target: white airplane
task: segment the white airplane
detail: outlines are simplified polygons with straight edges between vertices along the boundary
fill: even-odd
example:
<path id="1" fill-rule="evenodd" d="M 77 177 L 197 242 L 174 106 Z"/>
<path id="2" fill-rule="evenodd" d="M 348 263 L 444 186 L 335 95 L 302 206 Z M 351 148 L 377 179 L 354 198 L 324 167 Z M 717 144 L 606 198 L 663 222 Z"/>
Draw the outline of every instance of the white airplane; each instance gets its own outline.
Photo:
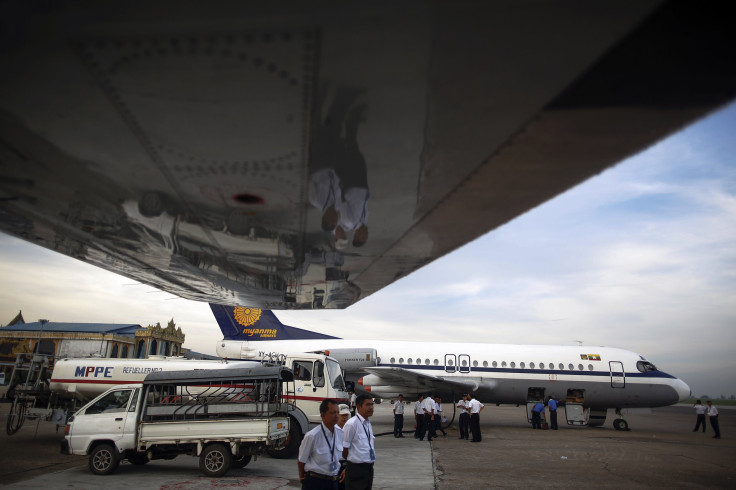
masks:
<path id="1" fill-rule="evenodd" d="M 343 308 L 631 156 L 736 98 L 734 30 L 729 16 L 695 2 L 651 0 L 488 1 L 484 0 L 328 1 L 49 1 L 6 0 L 0 3 L 0 231 L 189 299 L 272 309 Z"/>
<path id="2" fill-rule="evenodd" d="M 227 359 L 272 359 L 293 351 L 327 353 L 341 363 L 347 381 L 357 382 L 358 387 L 380 398 L 394 398 L 400 393 L 410 398 L 428 392 L 440 394 L 444 400 L 457 400 L 463 392 L 471 392 L 483 402 L 502 404 L 527 404 L 527 411 L 536 402 L 552 396 L 564 403 L 567 421 L 571 424 L 599 426 L 605 422 L 608 409 L 615 409 L 620 418 L 613 421 L 616 429 L 628 429 L 628 424 L 620 415 L 620 409 L 667 406 L 689 398 L 692 391 L 685 382 L 660 370 L 641 355 L 629 351 L 610 347 L 383 341 L 341 339 L 281 324 L 272 311 L 210 304 L 224 337 L 217 345 L 217 355 Z"/>

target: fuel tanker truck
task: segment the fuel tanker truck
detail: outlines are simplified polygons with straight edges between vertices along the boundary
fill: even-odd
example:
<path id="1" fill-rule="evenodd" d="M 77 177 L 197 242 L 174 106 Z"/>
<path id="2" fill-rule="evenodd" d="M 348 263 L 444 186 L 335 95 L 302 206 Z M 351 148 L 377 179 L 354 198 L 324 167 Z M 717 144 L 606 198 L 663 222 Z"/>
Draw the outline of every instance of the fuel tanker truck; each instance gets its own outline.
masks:
<path id="1" fill-rule="evenodd" d="M 9 394 L 12 404 L 6 427 L 7 434 L 12 435 L 20 429 L 26 419 L 52 422 L 61 428 L 78 408 L 114 387 L 123 385 L 142 384 L 147 375 L 158 372 L 177 371 L 189 371 L 194 376 L 198 370 L 216 370 L 255 367 L 266 365 L 280 365 L 292 370 L 294 379 L 289 401 L 306 416 L 303 420 L 289 413 L 289 434 L 284 444 L 277 446 L 269 446 L 268 453 L 274 457 L 288 458 L 296 453 L 302 438 L 312 425 L 320 424 L 319 403 L 326 398 L 332 398 L 341 403 L 347 403 L 348 397 L 340 365 L 336 360 L 324 354 L 308 353 L 297 353 L 257 361 L 211 360 L 194 360 L 177 357 L 152 356 L 145 359 L 119 359 L 97 358 L 60 359 L 36 354 L 22 354 L 18 356 L 13 377 L 22 381 L 15 384 Z"/>

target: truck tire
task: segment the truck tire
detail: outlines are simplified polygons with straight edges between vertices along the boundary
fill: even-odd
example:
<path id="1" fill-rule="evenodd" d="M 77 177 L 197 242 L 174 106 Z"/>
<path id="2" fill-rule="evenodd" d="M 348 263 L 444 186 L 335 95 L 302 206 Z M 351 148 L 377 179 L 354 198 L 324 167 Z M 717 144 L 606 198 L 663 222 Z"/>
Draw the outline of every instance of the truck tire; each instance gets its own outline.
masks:
<path id="1" fill-rule="evenodd" d="M 290 417 L 290 427 L 289 434 L 286 441 L 283 446 L 277 447 L 270 446 L 267 448 L 267 452 L 273 459 L 288 459 L 298 454 L 299 447 L 303 436 L 298 422 L 294 419 Z"/>
<path id="2" fill-rule="evenodd" d="M 92 473 L 98 475 L 108 475 L 115 471 L 120 462 L 116 448 L 110 444 L 104 443 L 95 447 L 89 455 L 89 468 Z"/>
<path id="3" fill-rule="evenodd" d="M 232 468 L 240 469 L 243 468 L 249 464 L 252 458 L 253 457 L 249 454 L 247 455 L 242 455 L 237 457 L 233 459 L 232 464 Z"/>
<path id="4" fill-rule="evenodd" d="M 215 443 L 207 446 L 200 456 L 200 469 L 205 476 L 214 477 L 224 476 L 231 467 L 232 463 L 232 455 L 229 447 L 224 444 L 219 443 Z"/>

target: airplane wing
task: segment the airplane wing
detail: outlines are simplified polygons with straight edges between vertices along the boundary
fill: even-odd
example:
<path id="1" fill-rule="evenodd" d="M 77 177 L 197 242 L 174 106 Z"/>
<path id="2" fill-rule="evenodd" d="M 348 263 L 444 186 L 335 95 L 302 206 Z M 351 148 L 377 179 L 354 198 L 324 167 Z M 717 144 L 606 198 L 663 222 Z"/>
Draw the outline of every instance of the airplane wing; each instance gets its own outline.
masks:
<path id="1" fill-rule="evenodd" d="M 645 0 L 635 2 L 571 0 L 561 2 L 468 0 L 344 2 L 273 1 L 38 2 L 7 0 L 0 5 L 0 217 L 1 231 L 188 299 L 265 308 L 343 308 L 616 164 L 736 98 L 735 31 L 727 14 L 692 2 Z"/>
<path id="2" fill-rule="evenodd" d="M 436 393 L 445 392 L 457 393 L 462 392 L 472 392 L 478 389 L 480 384 L 477 380 L 448 377 L 436 376 L 418 373 L 407 369 L 395 367 L 369 367 L 362 370 L 373 375 L 369 380 L 368 386 L 393 386 L 401 388 L 410 388 L 414 391 L 424 391 Z M 483 384 L 487 388 L 492 388 L 487 382 Z M 365 382 L 362 386 L 366 387 Z"/>

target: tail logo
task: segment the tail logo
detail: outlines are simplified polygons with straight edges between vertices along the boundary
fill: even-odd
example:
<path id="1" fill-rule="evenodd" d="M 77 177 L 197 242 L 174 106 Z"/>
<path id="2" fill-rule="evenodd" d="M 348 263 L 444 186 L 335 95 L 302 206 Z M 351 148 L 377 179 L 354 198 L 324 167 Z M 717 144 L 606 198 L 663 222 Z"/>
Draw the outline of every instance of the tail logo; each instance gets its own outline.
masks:
<path id="1" fill-rule="evenodd" d="M 248 307 L 235 307 L 234 310 L 234 317 L 237 322 L 242 326 L 247 327 L 254 324 L 260 319 L 262 311 L 261 309 Z"/>

